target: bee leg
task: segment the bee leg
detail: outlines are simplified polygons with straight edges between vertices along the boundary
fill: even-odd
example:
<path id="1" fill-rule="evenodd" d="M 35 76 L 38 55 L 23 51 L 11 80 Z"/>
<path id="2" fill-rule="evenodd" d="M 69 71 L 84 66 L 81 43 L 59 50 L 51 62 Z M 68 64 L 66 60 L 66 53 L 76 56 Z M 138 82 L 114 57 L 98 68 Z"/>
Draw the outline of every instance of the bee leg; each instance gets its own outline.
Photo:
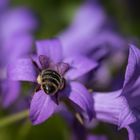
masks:
<path id="1" fill-rule="evenodd" d="M 38 71 L 41 72 L 41 70 L 36 62 L 31 58 L 33 64 Z"/>
<path id="2" fill-rule="evenodd" d="M 57 105 L 59 105 L 59 101 L 58 94 L 57 92 L 53 97 L 52 95 L 52 98 Z"/>
<path id="3" fill-rule="evenodd" d="M 59 89 L 62 90 L 65 86 L 65 79 L 63 77 L 62 82 Z"/>
<path id="4" fill-rule="evenodd" d="M 35 92 L 39 92 L 37 91 L 41 90 L 41 86 L 39 85 L 37 85 L 35 89 Z"/>

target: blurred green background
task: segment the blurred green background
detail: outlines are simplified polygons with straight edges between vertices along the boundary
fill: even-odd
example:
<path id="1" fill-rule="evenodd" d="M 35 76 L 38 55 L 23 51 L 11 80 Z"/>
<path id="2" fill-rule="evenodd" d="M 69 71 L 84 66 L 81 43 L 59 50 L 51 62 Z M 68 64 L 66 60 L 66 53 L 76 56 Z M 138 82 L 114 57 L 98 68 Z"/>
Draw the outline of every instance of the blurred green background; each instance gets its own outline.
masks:
<path id="1" fill-rule="evenodd" d="M 56 1 L 58 0 L 38 0 L 40 1 L 34 0 L 12 0 L 11 4 L 14 6 L 24 5 L 30 8 L 35 12 L 38 17 L 40 22 L 40 26 L 39 31 L 37 35 L 38 38 L 42 38 L 51 37 L 55 35 L 67 26 L 71 20 L 74 14 L 76 9 L 80 6 L 80 4 L 84 2 L 83 0 L 69 0 L 71 1 L 62 0 Z M 108 15 L 117 23 L 120 30 L 126 35 L 131 36 L 135 36 L 139 37 L 140 35 L 140 30 L 139 26 L 140 24 L 140 16 L 139 1 L 137 0 L 99 0 L 105 9 Z"/>
<path id="2" fill-rule="evenodd" d="M 75 12 L 75 11 L 80 5 L 84 1 L 80 0 L 72 0 L 68 1 L 64 0 L 12 0 L 10 4 L 14 7 L 17 6 L 21 6 L 23 5 L 28 7 L 34 11 L 36 16 L 37 16 L 39 23 L 39 27 L 36 34 L 36 39 L 42 39 L 55 36 L 57 34 L 68 26 Z M 70 138 L 70 128 L 62 118 L 56 115 L 54 116 L 44 123 L 38 126 L 32 126 L 29 121 L 30 120 L 25 120 L 25 121 L 19 124 L 13 124 L 9 126 L 2 128 L 0 128 L 0 140 L 39 140 L 37 139 L 44 140 L 69 140 Z M 118 30 L 128 37 L 135 37 L 139 38 L 140 36 L 140 10 L 138 0 L 102 0 L 101 2 L 107 13 L 116 23 L 118 26 Z M 125 130 L 120 130 L 122 131 L 117 132 L 117 127 L 114 126 L 101 123 L 97 128 L 92 131 L 96 134 L 107 134 L 110 140 L 124 140 L 125 135 L 127 134 Z"/>

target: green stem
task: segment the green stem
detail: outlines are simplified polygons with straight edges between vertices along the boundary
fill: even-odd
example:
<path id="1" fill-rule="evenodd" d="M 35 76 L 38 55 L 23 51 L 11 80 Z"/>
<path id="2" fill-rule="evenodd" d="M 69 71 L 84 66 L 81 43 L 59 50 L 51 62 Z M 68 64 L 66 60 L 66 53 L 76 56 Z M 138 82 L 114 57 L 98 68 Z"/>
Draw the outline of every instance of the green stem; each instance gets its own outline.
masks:
<path id="1" fill-rule="evenodd" d="M 25 111 L 19 112 L 18 113 L 2 118 L 0 118 L 0 128 L 4 127 L 18 121 L 27 117 L 28 117 L 29 113 L 28 110 L 23 110 Z"/>

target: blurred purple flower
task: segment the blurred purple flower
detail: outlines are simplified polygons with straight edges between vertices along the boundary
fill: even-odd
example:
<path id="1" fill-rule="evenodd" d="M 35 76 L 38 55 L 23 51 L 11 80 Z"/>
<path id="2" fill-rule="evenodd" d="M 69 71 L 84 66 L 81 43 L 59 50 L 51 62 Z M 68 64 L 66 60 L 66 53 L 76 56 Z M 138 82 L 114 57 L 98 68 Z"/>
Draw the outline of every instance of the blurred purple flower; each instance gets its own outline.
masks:
<path id="1" fill-rule="evenodd" d="M 34 31 L 37 26 L 37 23 L 31 12 L 27 9 L 22 7 L 21 8 L 9 9 L 3 9 L 3 10 L 0 14 L 0 32 L 1 30 L 0 39 L 0 44 L 1 42 L 0 49 L 0 87 L 2 99 L 2 103 L 4 107 L 7 107 L 13 103 L 17 98 L 19 94 L 20 87 L 20 83 L 18 82 L 12 82 L 7 79 L 7 67 L 8 63 L 14 63 L 17 58 L 22 57 L 28 55 L 28 53 L 30 53 L 33 42 L 33 38 L 32 31 Z"/>
<path id="2" fill-rule="evenodd" d="M 140 69 L 140 50 L 134 46 L 130 44 L 130 48 L 128 62 L 125 74 L 125 78 L 124 82 L 123 87 L 121 90 L 115 91 L 114 92 L 105 94 L 101 93 L 93 93 L 94 105 L 94 109 L 96 113 L 96 115 L 95 117 L 100 120 L 107 122 L 112 123 L 119 126 L 119 128 L 127 128 L 129 135 L 129 139 L 131 140 L 135 140 L 140 139 Z"/>
<path id="3" fill-rule="evenodd" d="M 72 22 L 66 31 L 65 31 L 59 35 L 60 40 L 61 39 L 63 46 L 64 55 L 68 56 L 69 55 L 78 54 L 80 53 L 88 55 L 89 53 L 94 52 L 94 48 L 95 50 L 99 47 L 103 48 L 102 49 L 102 50 L 101 52 L 100 50 L 98 55 L 103 53 L 106 54 L 111 47 L 110 47 L 111 45 L 113 49 L 123 49 L 122 46 L 124 46 L 124 40 L 117 34 L 104 25 L 107 23 L 105 22 L 109 19 L 106 16 L 104 11 L 103 8 L 96 3 L 92 2 L 86 2 L 78 9 Z M 105 47 L 107 44 L 108 48 Z M 95 57 L 95 56 L 91 54 L 91 55 Z"/>
<path id="4" fill-rule="evenodd" d="M 64 56 L 69 56 L 77 54 L 82 54 L 95 60 L 99 61 L 103 60 L 107 60 L 108 61 L 104 61 L 104 65 L 100 67 L 97 71 L 97 74 L 93 77 L 95 78 L 91 78 L 91 74 L 89 75 L 90 79 L 87 77 L 88 78 L 84 80 L 84 83 L 89 83 L 93 84 L 93 80 L 95 83 L 96 81 L 95 85 L 99 85 L 99 87 L 106 87 L 110 85 L 112 81 L 112 75 L 111 71 L 110 66 L 114 66 L 118 69 L 121 67 L 125 60 L 125 53 L 127 49 L 125 39 L 119 34 L 112 29 L 112 24 L 109 23 L 110 19 L 107 17 L 105 12 L 103 8 L 97 2 L 93 1 L 87 1 L 79 8 L 74 16 L 74 18 L 68 29 L 67 29 L 58 35 L 62 43 L 63 47 Z M 106 78 L 107 82 L 103 82 L 106 80 L 99 75 L 102 75 Z M 113 62 L 113 58 L 115 58 L 114 60 Z M 106 59 L 103 58 L 108 58 Z"/>
<path id="5" fill-rule="evenodd" d="M 30 107 L 30 118 L 33 124 L 37 124 L 41 123 L 50 117 L 55 111 L 58 105 L 60 100 L 67 99 L 74 105 L 74 109 L 78 111 L 82 114 L 83 113 L 85 117 L 89 117 L 86 119 L 91 119 L 93 115 L 92 108 L 93 108 L 93 104 L 91 96 L 88 91 L 83 85 L 76 81 L 73 80 L 75 80 L 88 72 L 93 69 L 97 66 L 97 63 L 88 59 L 85 57 L 81 56 L 77 56 L 66 58 L 63 61 L 62 52 L 62 48 L 60 41 L 57 39 L 53 39 L 51 40 L 37 41 L 36 45 L 37 51 L 37 59 L 35 56 L 34 60 L 33 60 L 26 58 L 25 58 L 18 60 L 15 64 L 10 66 L 9 71 L 9 75 L 10 79 L 14 80 L 18 80 L 27 81 L 38 83 L 38 89 L 34 95 L 33 96 Z M 38 78 L 43 71 L 44 70 L 52 70 L 60 76 L 65 78 L 66 82 L 65 87 L 61 89 L 59 88 L 55 94 L 51 95 L 44 90 L 49 90 L 49 86 L 45 85 L 46 89 L 43 88 L 40 83 Z M 34 66 L 35 64 L 36 68 Z M 39 71 L 36 70 L 38 69 Z"/>
<path id="6" fill-rule="evenodd" d="M 93 47 L 89 45 L 89 41 L 90 41 L 93 39 L 94 33 L 95 35 L 98 29 L 101 25 L 104 20 L 105 16 L 104 18 L 103 12 L 98 9 L 98 7 L 94 7 L 94 6 L 88 3 L 89 4 L 85 4 L 79 8 L 69 28 L 65 31 L 59 36 L 63 44 L 64 55 L 68 56 L 74 53 L 87 53 L 88 50 L 89 52 L 89 47 Z M 96 18 L 91 18 L 94 17 Z"/>

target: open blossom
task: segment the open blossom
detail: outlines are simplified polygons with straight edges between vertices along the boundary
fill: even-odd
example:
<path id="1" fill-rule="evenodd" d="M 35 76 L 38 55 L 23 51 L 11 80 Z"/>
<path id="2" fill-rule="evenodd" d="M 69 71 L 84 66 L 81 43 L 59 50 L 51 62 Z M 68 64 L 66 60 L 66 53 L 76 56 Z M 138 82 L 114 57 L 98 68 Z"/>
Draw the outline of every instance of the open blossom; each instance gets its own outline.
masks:
<path id="1" fill-rule="evenodd" d="M 36 29 L 37 25 L 37 23 L 31 12 L 31 11 L 26 8 L 23 7 L 12 9 L 9 8 L 6 3 L 3 3 L 6 5 L 0 11 L 0 33 L 1 31 L 0 38 L 0 88 L 1 92 L 0 95 L 2 99 L 2 105 L 5 107 L 9 107 L 17 98 L 20 92 L 20 83 L 16 81 L 14 82 L 7 79 L 7 67 L 8 63 L 14 63 L 15 60 L 20 57 L 26 56 L 31 50 L 31 49 L 33 42 L 33 34 L 32 32 Z M 7 0 L 4 2 L 8 2 Z"/>
<path id="2" fill-rule="evenodd" d="M 96 112 L 95 117 L 100 120 L 114 124 L 119 126 L 119 128 L 125 128 L 128 130 L 129 138 L 131 140 L 139 140 L 140 138 L 140 50 L 133 45 L 130 45 L 130 48 L 128 62 L 126 69 L 124 83 L 122 89 L 115 91 L 111 93 L 102 94 L 100 93 L 93 93 L 94 104 L 94 108 L 95 112 Z"/>
<path id="3" fill-rule="evenodd" d="M 96 67 L 97 63 L 86 58 L 82 56 L 75 56 L 63 59 L 62 52 L 62 47 L 60 41 L 57 39 L 51 39 L 53 40 L 49 40 L 37 41 L 36 45 L 37 51 L 37 56 L 32 59 L 25 58 L 17 60 L 17 61 L 14 65 L 12 64 L 9 68 L 9 75 L 10 79 L 15 80 L 28 81 L 36 83 L 37 87 L 32 99 L 30 107 L 30 118 L 33 124 L 37 124 L 41 123 L 50 117 L 55 111 L 59 104 L 60 100 L 66 99 L 70 101 L 76 111 L 81 112 L 79 113 L 84 115 L 82 116 L 89 117 L 86 119 L 91 119 L 93 115 L 93 111 L 92 110 L 93 106 L 93 102 L 91 96 L 86 88 L 76 80 L 79 76 L 80 77 Z"/>

